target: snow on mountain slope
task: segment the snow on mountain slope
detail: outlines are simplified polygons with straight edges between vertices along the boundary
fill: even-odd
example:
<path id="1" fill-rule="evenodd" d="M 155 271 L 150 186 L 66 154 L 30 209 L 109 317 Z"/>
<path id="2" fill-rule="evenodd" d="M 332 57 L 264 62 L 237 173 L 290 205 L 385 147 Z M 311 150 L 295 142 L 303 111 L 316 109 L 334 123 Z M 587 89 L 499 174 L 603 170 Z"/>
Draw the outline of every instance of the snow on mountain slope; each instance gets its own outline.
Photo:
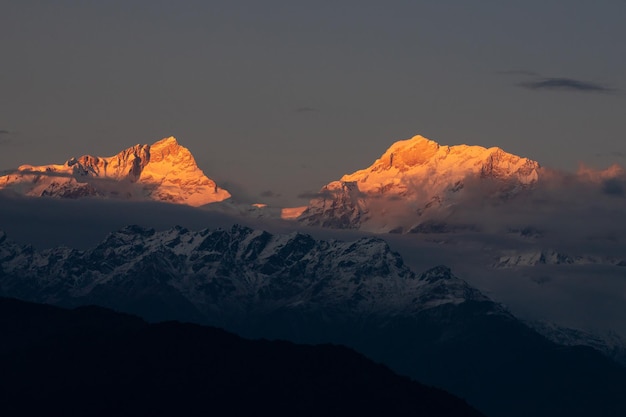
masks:
<path id="1" fill-rule="evenodd" d="M 619 259 L 606 256 L 582 255 L 571 255 L 551 249 L 537 249 L 523 251 L 513 250 L 503 252 L 492 265 L 493 268 L 503 268 L 530 267 L 538 265 L 579 265 L 598 264 L 605 265 L 626 266 L 626 260 Z"/>
<path id="2" fill-rule="evenodd" d="M 540 168 L 537 162 L 510 154 L 497 147 L 487 149 L 479 146 L 443 146 L 421 136 L 416 136 L 410 139 L 396 142 L 368 168 L 346 175 L 322 188 L 318 197 L 311 200 L 307 209 L 298 219 L 303 223 L 328 227 L 349 228 L 359 228 L 372 231 L 409 231 L 428 220 L 448 212 L 463 198 L 506 198 L 532 185 L 538 180 Z"/>
<path id="3" fill-rule="evenodd" d="M 349 346 L 403 374 L 435 386 L 445 387 L 487 410 L 494 416 L 510 416 L 510 403 L 525 406 L 517 415 L 549 416 L 546 405 L 558 404 L 559 409 L 591 391 L 600 381 L 599 394 L 593 393 L 593 402 L 579 415 L 590 415 L 590 410 L 624 397 L 604 387 L 624 386 L 622 378 L 606 379 L 613 367 L 599 354 L 574 350 L 555 345 L 526 326 L 500 305 L 454 275 L 447 266 L 437 266 L 419 274 L 413 273 L 382 239 L 367 237 L 352 241 L 318 240 L 300 233 L 276 234 L 235 225 L 227 229 L 192 231 L 179 227 L 163 231 L 130 226 L 110 235 L 95 248 L 84 251 L 61 248 L 40 251 L 13 243 L 4 234 L 0 235 L 0 295 L 67 306 L 99 304 L 157 321 L 175 319 L 216 325 L 256 338 L 275 338 L 312 343 L 337 343 Z M 550 381 L 549 390 L 535 381 Z M 601 370 L 580 374 L 577 365 L 583 370 Z M 580 389 L 572 393 L 569 384 Z"/>
<path id="4" fill-rule="evenodd" d="M 112 157 L 99 157 L 88 155 L 70 159 L 62 165 L 48 165 L 40 166 L 22 165 L 15 171 L 0 178 L 0 188 L 27 196 L 48 196 L 62 198 L 101 197 L 140 200 L 153 200 L 198 206 L 224 200 L 231 196 L 228 192 L 220 188 L 200 170 L 188 149 L 178 144 L 173 136 L 156 142 L 151 145 L 136 145 L 123 151 Z"/>
<path id="5" fill-rule="evenodd" d="M 85 300 L 93 300 L 100 294 L 108 294 L 105 302 L 110 302 L 115 298 L 151 295 L 166 298 L 175 292 L 212 321 L 231 318 L 239 320 L 252 312 L 261 313 L 294 308 L 306 311 L 342 312 L 342 317 L 376 314 L 383 315 L 410 314 L 444 304 L 458 304 L 468 300 L 488 302 L 488 298 L 451 273 L 447 266 L 434 268 L 418 276 L 411 271 L 382 239 L 364 238 L 351 242 L 315 240 L 311 236 L 299 233 L 276 235 L 235 225 L 229 230 L 205 230 L 194 232 L 179 227 L 161 232 L 136 226 L 129 226 L 109 236 L 94 249 L 83 251 L 65 248 L 57 248 L 40 251 L 13 243 L 3 235 L 0 239 L 0 294 L 51 303 L 71 304 Z"/>
<path id="6" fill-rule="evenodd" d="M 622 365 L 626 366 L 626 341 L 614 332 L 596 333 L 579 329 L 568 328 L 546 321 L 530 321 L 526 323 L 536 331 L 557 344 L 567 346 L 589 346 L 603 353 Z"/>

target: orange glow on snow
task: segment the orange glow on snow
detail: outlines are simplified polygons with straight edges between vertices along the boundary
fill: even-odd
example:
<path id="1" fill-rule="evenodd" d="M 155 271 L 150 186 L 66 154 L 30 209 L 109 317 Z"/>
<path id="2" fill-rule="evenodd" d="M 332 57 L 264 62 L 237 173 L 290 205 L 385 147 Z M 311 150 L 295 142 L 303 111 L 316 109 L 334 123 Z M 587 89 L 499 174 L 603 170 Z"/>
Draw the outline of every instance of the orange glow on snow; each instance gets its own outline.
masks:
<path id="1" fill-rule="evenodd" d="M 194 158 L 188 149 L 180 145 L 174 137 L 168 137 L 149 145 L 136 145 L 110 157 L 98 157 L 87 155 L 70 159 L 63 165 L 54 164 L 41 166 L 21 165 L 18 170 L 0 178 L 0 188 L 10 188 L 18 193 L 36 197 L 44 195 L 60 197 L 79 189 L 77 196 L 94 195 L 105 197 L 120 195 L 133 199 L 162 201 L 193 206 L 199 206 L 225 200 L 231 196 L 229 192 L 220 188 L 199 169 Z M 80 195 L 81 187 L 90 190 L 91 194 Z"/>
<path id="2" fill-rule="evenodd" d="M 301 207 L 285 208 L 281 209 L 281 218 L 285 220 L 293 220 L 299 217 L 307 208 L 307 206 L 303 206 Z"/>

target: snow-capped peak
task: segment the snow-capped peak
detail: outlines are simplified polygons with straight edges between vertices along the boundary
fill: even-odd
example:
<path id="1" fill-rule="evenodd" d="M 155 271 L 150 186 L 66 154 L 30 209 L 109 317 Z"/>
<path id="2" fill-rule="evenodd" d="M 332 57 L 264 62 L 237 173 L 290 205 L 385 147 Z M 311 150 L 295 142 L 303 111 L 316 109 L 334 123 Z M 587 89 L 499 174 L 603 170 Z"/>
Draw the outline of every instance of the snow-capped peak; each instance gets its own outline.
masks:
<path id="1" fill-rule="evenodd" d="M 422 136 L 415 136 L 410 139 L 395 142 L 369 167 L 344 176 L 338 181 L 334 181 L 323 187 L 319 197 L 311 200 L 308 208 L 298 219 L 308 224 L 337 227 L 364 228 L 371 231 L 389 231 L 401 226 L 415 226 L 425 219 L 417 219 L 427 211 L 432 212 L 452 206 L 464 195 L 478 193 L 488 197 L 512 193 L 532 185 L 538 180 L 540 167 L 537 162 L 508 153 L 497 147 L 488 148 L 467 145 L 443 146 Z"/>
<path id="2" fill-rule="evenodd" d="M 224 314 L 241 314 L 245 311 L 267 311 L 286 308 L 318 309 L 360 315 L 395 313 L 411 314 L 445 304 L 458 304 L 468 301 L 489 301 L 489 299 L 457 277 L 445 266 L 436 267 L 417 277 L 404 262 L 400 255 L 392 250 L 384 240 L 368 237 L 353 241 L 318 240 L 304 233 L 275 234 L 238 225 L 225 229 L 190 231 L 181 227 L 160 231 L 132 225 L 110 234 L 95 248 L 83 251 L 66 248 L 57 248 L 40 251 L 15 244 L 8 239 L 0 240 L 0 269 L 7 278 L 0 277 L 0 289 L 5 295 L 22 294 L 24 283 L 28 283 L 28 291 L 34 292 L 33 299 L 55 302 L 65 297 L 86 297 L 98 286 L 112 289 L 111 294 L 138 289 L 133 285 L 147 285 L 151 288 L 139 290 L 155 294 L 167 287 L 167 295 L 174 291 L 209 316 L 218 309 Z"/>
<path id="3" fill-rule="evenodd" d="M 413 138 L 396 142 L 378 159 L 368 168 L 343 176 L 340 181 L 346 182 L 355 181 L 359 183 L 359 189 L 364 192 L 371 191 L 385 192 L 385 186 L 405 184 L 405 190 L 411 180 L 421 181 L 419 185 L 432 186 L 464 179 L 469 176 L 474 176 L 516 180 L 526 185 L 537 180 L 539 166 L 537 162 L 508 153 L 497 147 L 487 148 L 480 146 L 457 145 L 453 146 L 442 146 L 433 141 L 418 135 Z"/>
<path id="4" fill-rule="evenodd" d="M 0 177 L 0 187 L 30 196 L 50 196 L 64 198 L 75 198 L 92 196 L 161 201 L 198 206 L 227 199 L 231 196 L 227 191 L 220 188 L 199 169 L 190 151 L 179 144 L 173 136 L 158 141 L 151 145 L 136 145 L 126 149 L 111 157 L 103 157 L 84 155 L 78 158 L 71 158 L 62 165 L 48 165 L 40 166 L 22 165 L 16 171 L 4 176 Z"/>

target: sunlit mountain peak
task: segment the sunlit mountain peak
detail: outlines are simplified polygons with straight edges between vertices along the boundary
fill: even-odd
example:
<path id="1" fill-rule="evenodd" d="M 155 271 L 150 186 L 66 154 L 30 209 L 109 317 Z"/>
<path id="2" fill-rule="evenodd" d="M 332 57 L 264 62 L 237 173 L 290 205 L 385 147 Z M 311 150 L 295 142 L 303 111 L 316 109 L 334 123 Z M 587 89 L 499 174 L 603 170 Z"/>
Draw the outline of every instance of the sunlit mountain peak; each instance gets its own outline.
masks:
<path id="1" fill-rule="evenodd" d="M 468 175 L 479 175 L 483 177 L 516 178 L 521 182 L 528 183 L 536 181 L 539 166 L 537 162 L 508 153 L 497 147 L 487 148 L 480 146 L 457 145 L 453 146 L 443 146 L 422 136 L 414 136 L 413 138 L 396 142 L 389 147 L 385 153 L 368 168 L 343 176 L 340 181 L 357 181 L 364 184 L 372 185 L 376 183 L 383 185 L 392 178 L 399 179 L 406 177 L 413 179 L 420 178 L 430 183 L 441 182 L 454 177 L 459 179 Z"/>
<path id="2" fill-rule="evenodd" d="M 158 141 L 151 145 L 139 144 L 126 149 L 111 157 L 102 157 L 87 155 L 70 159 L 61 165 L 54 164 L 39 166 L 23 165 L 7 175 L 0 177 L 0 188 L 24 195 L 37 197 L 46 196 L 61 198 L 99 197 L 135 200 L 154 200 L 194 206 L 199 206 L 224 200 L 231 196 L 228 192 L 220 188 L 199 169 L 194 158 L 188 149 L 180 145 L 173 136 Z"/>
<path id="3" fill-rule="evenodd" d="M 318 196 L 312 200 L 299 219 L 307 224 L 335 227 L 364 228 L 374 231 L 392 231 L 402 225 L 402 230 L 411 229 L 423 222 L 430 214 L 447 210 L 461 199 L 469 196 L 481 198 L 513 194 L 522 189 L 532 186 L 539 178 L 540 167 L 537 162 L 508 153 L 497 147 L 488 148 L 467 145 L 445 146 L 421 136 L 415 136 L 409 139 L 395 142 L 370 167 L 345 175 L 338 181 L 334 181 L 323 187 Z"/>

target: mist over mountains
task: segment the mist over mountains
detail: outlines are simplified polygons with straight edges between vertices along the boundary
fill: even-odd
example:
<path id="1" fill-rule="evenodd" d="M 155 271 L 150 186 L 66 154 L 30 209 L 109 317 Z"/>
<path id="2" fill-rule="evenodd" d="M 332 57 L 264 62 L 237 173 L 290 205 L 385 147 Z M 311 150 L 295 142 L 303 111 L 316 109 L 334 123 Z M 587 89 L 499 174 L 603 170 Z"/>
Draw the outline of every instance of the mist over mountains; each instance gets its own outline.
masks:
<path id="1" fill-rule="evenodd" d="M 32 190 L 30 173 L 0 190 L 2 228 L 14 239 L 44 247 L 62 244 L 85 248 L 98 243 L 103 235 L 133 223 L 163 230 L 178 225 L 196 230 L 208 227 L 227 227 L 236 223 L 281 233 L 299 230 L 324 238 L 350 239 L 362 232 L 392 232 L 383 235 L 415 269 L 422 270 L 434 265 L 422 260 L 431 258 L 452 267 L 477 286 L 532 320 L 557 320 L 560 325 L 588 330 L 601 328 L 605 331 L 617 327 L 625 334 L 621 296 L 626 225 L 622 220 L 626 205 L 624 169 L 614 166 L 602 172 L 583 167 L 575 174 L 555 171 L 497 148 L 488 149 L 475 146 L 443 146 L 420 136 L 393 144 L 371 167 L 347 175 L 323 188 L 313 197 L 309 206 L 285 214 L 285 208 L 238 203 L 237 196 L 193 210 L 182 204 L 175 205 L 146 201 L 158 195 L 145 195 L 123 198 L 84 198 L 67 200 L 61 197 L 36 199 L 18 198 L 17 190 Z M 159 142 L 172 145 L 191 161 L 190 153 L 170 138 Z M 195 193 L 180 181 L 175 188 L 181 196 Z M 557 254 L 567 262 L 552 262 L 551 254 Z M 39 182 L 48 183 L 59 178 L 43 176 Z M 106 160 L 85 156 L 88 161 Z M 429 255 L 424 257 L 416 255 L 416 250 Z M 164 168 L 162 179 L 171 174 Z M 141 174 L 134 185 L 141 186 Z M 129 185 L 124 181 L 107 183 Z M 612 301 L 607 303 L 600 302 L 606 297 Z M 202 172 L 193 165 L 192 172 Z M 538 303 L 528 300 L 546 300 Z"/>
<path id="2" fill-rule="evenodd" d="M 558 172 L 495 147 L 445 146 L 419 136 L 394 143 L 374 164 L 323 186 L 306 207 L 290 208 L 243 204 L 202 173 L 190 152 L 170 137 L 151 145 L 138 145 L 109 158 L 85 156 L 68 160 L 64 165 L 26 166 L 0 178 L 0 243 L 0 288 L 3 295 L 68 306 L 94 303 L 137 314 L 152 320 L 181 319 L 221 326 L 252 337 L 275 337 L 306 342 L 342 342 L 418 380 L 445 388 L 465 398 L 489 415 L 509 415 L 507 408 L 525 385 L 533 385 L 533 401 L 518 409 L 519 415 L 553 415 L 557 407 L 568 407 L 568 414 L 602 412 L 568 400 L 575 392 L 595 406 L 603 402 L 605 415 L 621 408 L 620 392 L 585 383 L 601 379 L 622 386 L 622 371 L 609 358 L 623 360 L 626 335 L 626 228 L 626 174 L 617 166 L 601 172 L 582 167 L 577 174 Z M 563 386 L 560 391 L 536 381 L 548 375 Z M 575 345 L 587 345 L 597 350 L 582 350 Z"/>
<path id="3" fill-rule="evenodd" d="M 204 205 L 208 210 L 234 216 L 293 219 L 304 225 L 360 230 L 377 233 L 442 233 L 468 231 L 491 233 L 519 233 L 526 237 L 555 237 L 566 243 L 574 233 L 581 238 L 599 240 L 618 240 L 625 228 L 618 219 L 626 204 L 626 172 L 616 165 L 601 172 L 583 167 L 575 174 L 556 171 L 528 159 L 511 154 L 501 149 L 476 146 L 444 146 L 420 136 L 395 143 L 370 166 L 323 186 L 306 207 L 296 209 L 267 206 L 263 200 L 254 205 L 244 204 L 202 173 L 190 152 L 171 137 L 149 145 L 137 145 L 108 158 L 87 155 L 70 159 L 63 165 L 23 166 L 0 178 L 0 194 L 8 197 L 21 195 L 62 199 L 96 198 L 100 200 L 159 201 L 195 206 Z"/>
<path id="4" fill-rule="evenodd" d="M 508 153 L 498 148 L 487 149 L 477 146 L 442 146 L 419 135 L 411 139 L 397 142 L 369 167 L 348 175 L 323 187 L 318 196 L 312 200 L 299 220 L 307 224 L 338 228 L 355 228 L 374 232 L 411 233 L 436 233 L 469 230 L 490 232 L 525 231 L 540 234 L 553 229 L 558 233 L 605 233 L 612 227 L 622 228 L 621 222 L 615 222 L 615 215 L 626 206 L 626 172 L 616 165 L 600 172 L 583 167 L 575 174 L 561 172 L 540 166 L 537 162 Z M 577 221 L 581 216 L 588 220 L 583 224 Z"/>

